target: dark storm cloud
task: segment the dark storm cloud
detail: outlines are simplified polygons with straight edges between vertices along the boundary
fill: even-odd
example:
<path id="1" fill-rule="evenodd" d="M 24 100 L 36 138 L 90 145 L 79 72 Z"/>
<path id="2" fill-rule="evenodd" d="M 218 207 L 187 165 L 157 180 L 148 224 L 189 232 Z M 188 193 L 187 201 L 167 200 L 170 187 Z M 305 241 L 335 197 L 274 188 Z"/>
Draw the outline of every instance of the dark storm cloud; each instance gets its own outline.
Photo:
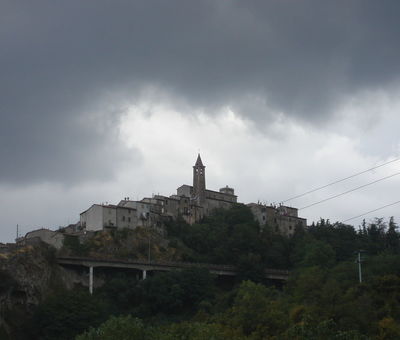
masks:
<path id="1" fill-rule="evenodd" d="M 0 77 L 1 120 L 0 133 L 0 181 L 26 181 L 41 180 L 72 181 L 90 178 L 108 178 L 112 176 L 119 163 L 129 155 L 117 141 L 116 121 L 123 110 L 118 107 L 118 100 L 134 100 L 146 85 L 156 86 L 192 105 L 206 107 L 224 105 L 236 106 L 251 118 L 261 118 L 266 112 L 251 107 L 243 98 L 256 98 L 267 105 L 304 119 L 315 120 L 326 117 L 345 96 L 367 89 L 385 88 L 398 81 L 400 52 L 398 15 L 400 3 L 396 1 L 338 1 L 334 2 L 281 0 L 268 1 L 120 1 L 43 1 L 27 2 L 5 1 L 0 6 Z"/>

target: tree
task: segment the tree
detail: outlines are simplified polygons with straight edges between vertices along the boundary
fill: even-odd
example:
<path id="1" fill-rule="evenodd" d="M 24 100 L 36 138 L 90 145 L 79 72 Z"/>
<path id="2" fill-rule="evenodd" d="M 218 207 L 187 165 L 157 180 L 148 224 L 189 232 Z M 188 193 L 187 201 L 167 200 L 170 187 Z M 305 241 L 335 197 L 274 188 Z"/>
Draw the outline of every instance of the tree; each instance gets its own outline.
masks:
<path id="1" fill-rule="evenodd" d="M 369 224 L 366 229 L 368 238 L 367 242 L 366 247 L 364 247 L 368 254 L 373 255 L 377 255 L 385 249 L 385 234 L 386 224 L 382 218 L 375 218 L 373 223 Z"/>
<path id="2" fill-rule="evenodd" d="M 349 331 L 343 331 L 339 330 L 336 324 L 333 320 L 327 320 L 320 322 L 315 322 L 309 318 L 305 318 L 307 319 L 303 322 L 295 325 L 289 328 L 280 339 L 287 340 L 318 340 L 322 339 L 327 340 L 368 340 L 368 338 L 358 332 L 353 330 Z"/>
<path id="3" fill-rule="evenodd" d="M 142 298 L 141 303 L 141 312 L 143 316 L 153 315 L 158 313 L 173 314 L 178 314 L 184 312 L 190 312 L 194 311 L 200 302 L 209 298 L 213 295 L 214 287 L 213 277 L 209 273 L 207 269 L 197 268 L 192 269 L 163 273 L 158 273 L 152 277 L 138 283 L 138 287 L 141 291 Z"/>
<path id="4" fill-rule="evenodd" d="M 328 268 L 334 265 L 336 260 L 335 253 L 332 247 L 327 243 L 322 241 L 316 240 L 312 237 L 308 236 L 303 239 L 297 246 L 295 250 L 295 261 L 299 267 L 307 267 L 318 266 L 324 268 Z"/>
<path id="5" fill-rule="evenodd" d="M 178 324 L 173 324 L 165 328 L 159 340 L 174 340 L 178 339 L 183 340 L 244 340 L 248 339 L 236 330 L 217 323 L 195 322 L 183 322 Z"/>
<path id="6" fill-rule="evenodd" d="M 135 318 L 130 315 L 117 317 L 113 316 L 104 323 L 97 328 L 92 328 L 84 333 L 76 337 L 76 340 L 116 340 L 114 339 L 123 340 L 150 340 L 155 339 L 155 331 L 150 328 L 145 326 L 142 320 Z"/>
<path id="7" fill-rule="evenodd" d="M 232 306 L 225 314 L 226 322 L 232 327 L 236 329 L 240 329 L 244 335 L 252 335 L 260 339 L 268 335 L 269 336 L 276 334 L 283 330 L 287 322 L 287 317 L 282 307 L 278 303 L 278 293 L 274 289 L 248 281 L 243 281 L 238 290 Z"/>
<path id="8" fill-rule="evenodd" d="M 52 296 L 39 305 L 34 314 L 33 319 L 33 324 L 32 333 L 38 338 L 42 340 L 50 340 L 54 339 L 63 340 L 68 340 L 91 326 L 96 326 L 105 320 L 106 314 L 105 305 L 100 301 L 85 291 L 78 290 L 69 292 L 63 291 Z"/>
<path id="9" fill-rule="evenodd" d="M 318 241 L 312 244 L 307 247 L 305 255 L 301 264 L 304 266 L 311 266 L 330 267 L 334 265 L 335 261 L 335 253 L 331 246 L 321 241 Z"/>
<path id="10" fill-rule="evenodd" d="M 388 230 L 386 234 L 386 247 L 391 253 L 398 254 L 400 251 L 400 238 L 398 232 L 397 234 L 397 229 L 398 227 L 394 220 L 393 216 L 389 219 Z"/>
<path id="11" fill-rule="evenodd" d="M 237 281 L 251 280 L 252 281 L 258 283 L 265 281 L 265 274 L 264 276 L 265 266 L 262 261 L 260 256 L 253 253 L 248 253 L 250 254 L 240 256 L 238 262 L 237 268 L 238 270 Z"/>
<path id="12" fill-rule="evenodd" d="M 396 340 L 400 338 L 400 326 L 398 322 L 391 317 L 386 317 L 379 321 L 379 335 L 378 339 L 383 340 Z"/>
<path id="13" fill-rule="evenodd" d="M 102 287 L 94 291 L 96 296 L 106 302 L 110 313 L 118 314 L 121 313 L 132 313 L 135 309 L 141 303 L 143 294 L 142 290 L 140 289 L 138 280 L 126 274 L 120 273 L 112 278 Z"/>

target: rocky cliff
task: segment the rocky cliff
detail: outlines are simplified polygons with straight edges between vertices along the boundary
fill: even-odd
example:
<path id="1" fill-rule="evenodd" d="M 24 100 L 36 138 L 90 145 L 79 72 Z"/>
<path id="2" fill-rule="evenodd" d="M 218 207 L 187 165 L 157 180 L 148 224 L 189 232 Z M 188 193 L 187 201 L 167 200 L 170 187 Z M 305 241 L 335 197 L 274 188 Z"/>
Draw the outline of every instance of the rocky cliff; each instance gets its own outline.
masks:
<path id="1" fill-rule="evenodd" d="M 61 270 L 57 265 L 55 259 L 55 249 L 46 245 L 42 244 L 34 247 L 30 246 L 23 247 L 7 254 L 1 254 L 0 261 L 0 339 L 8 338 L 7 334 L 9 334 L 20 327 L 23 321 L 32 311 L 33 307 L 39 303 L 46 295 L 52 292 L 63 284 L 61 277 Z"/>

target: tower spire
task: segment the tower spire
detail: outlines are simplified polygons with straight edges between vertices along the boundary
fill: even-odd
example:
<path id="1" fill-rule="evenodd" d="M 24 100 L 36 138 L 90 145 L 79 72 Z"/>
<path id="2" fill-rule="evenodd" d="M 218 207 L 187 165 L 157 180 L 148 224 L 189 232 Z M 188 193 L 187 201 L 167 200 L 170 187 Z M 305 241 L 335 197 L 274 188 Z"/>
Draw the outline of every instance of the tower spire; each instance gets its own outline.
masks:
<path id="1" fill-rule="evenodd" d="M 205 201 L 205 193 L 206 189 L 205 178 L 205 167 L 202 162 L 201 157 L 199 152 L 195 165 L 193 167 L 193 197 L 197 202 L 198 205 L 202 205 Z"/>
<path id="2" fill-rule="evenodd" d="M 199 152 L 198 155 L 195 165 L 196 166 L 203 166 L 203 165 L 200 154 Z"/>

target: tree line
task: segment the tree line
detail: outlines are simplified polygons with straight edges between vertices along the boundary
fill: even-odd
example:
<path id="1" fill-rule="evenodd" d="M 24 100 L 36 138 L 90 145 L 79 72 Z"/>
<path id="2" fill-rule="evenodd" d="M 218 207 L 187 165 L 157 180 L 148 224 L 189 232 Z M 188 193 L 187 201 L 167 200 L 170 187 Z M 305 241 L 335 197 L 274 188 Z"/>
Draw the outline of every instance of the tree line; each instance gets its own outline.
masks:
<path id="1" fill-rule="evenodd" d="M 85 289 L 69 291 L 61 290 L 45 299 L 25 321 L 19 332 L 18 339 L 68 340 L 121 339 L 198 340 L 213 339 L 218 340 L 305 339 L 400 339 L 400 237 L 397 225 L 392 217 L 387 221 L 379 217 L 356 227 L 323 219 L 305 228 L 298 227 L 292 237 L 277 234 L 268 226 L 262 228 L 255 222 L 250 210 L 245 205 L 237 205 L 228 210 L 220 210 L 196 224 L 188 225 L 182 220 L 169 223 L 166 228 L 170 247 L 179 250 L 183 260 L 236 265 L 239 273 L 234 282 L 224 283 L 202 268 L 155 274 L 142 281 L 128 273 L 116 274 L 91 296 Z M 262 276 L 265 267 L 291 270 L 290 278 L 285 286 L 275 285 Z M 359 283 L 357 257 L 358 250 L 362 250 L 363 283 Z"/>

